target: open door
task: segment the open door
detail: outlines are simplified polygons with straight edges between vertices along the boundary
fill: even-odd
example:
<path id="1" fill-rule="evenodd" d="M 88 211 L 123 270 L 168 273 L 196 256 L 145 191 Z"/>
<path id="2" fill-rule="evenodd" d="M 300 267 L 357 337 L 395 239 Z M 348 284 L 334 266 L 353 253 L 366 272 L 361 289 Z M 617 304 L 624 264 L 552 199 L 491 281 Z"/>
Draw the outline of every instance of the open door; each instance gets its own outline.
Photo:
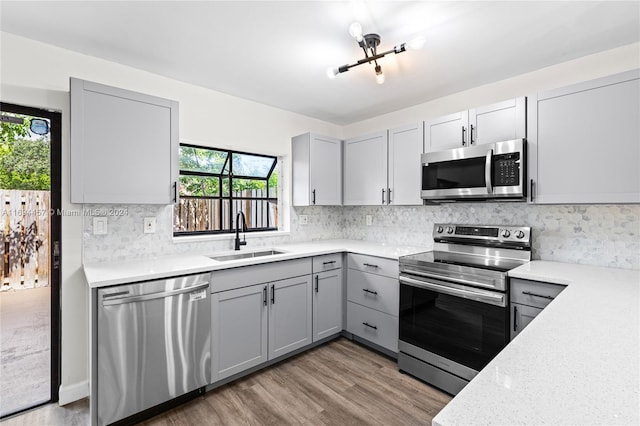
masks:
<path id="1" fill-rule="evenodd" d="M 4 103 L 0 103 L 0 242 L 0 403 L 0 417 L 5 417 L 58 399 L 60 360 L 60 257 L 61 161 L 61 113 Z"/>

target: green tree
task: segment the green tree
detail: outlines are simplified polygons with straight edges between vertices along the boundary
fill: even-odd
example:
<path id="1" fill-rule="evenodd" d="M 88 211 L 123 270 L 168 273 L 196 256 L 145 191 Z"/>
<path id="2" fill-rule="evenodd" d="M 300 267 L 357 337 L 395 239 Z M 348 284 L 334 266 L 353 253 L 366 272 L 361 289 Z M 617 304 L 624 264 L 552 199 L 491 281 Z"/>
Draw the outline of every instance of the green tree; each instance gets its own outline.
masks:
<path id="1" fill-rule="evenodd" d="M 48 138 L 40 137 L 33 139 L 29 130 L 30 122 L 29 117 L 13 114 L 11 115 L 25 119 L 22 124 L 2 122 L 0 128 L 0 188 L 7 189 L 40 190 L 50 190 L 50 146 Z"/>

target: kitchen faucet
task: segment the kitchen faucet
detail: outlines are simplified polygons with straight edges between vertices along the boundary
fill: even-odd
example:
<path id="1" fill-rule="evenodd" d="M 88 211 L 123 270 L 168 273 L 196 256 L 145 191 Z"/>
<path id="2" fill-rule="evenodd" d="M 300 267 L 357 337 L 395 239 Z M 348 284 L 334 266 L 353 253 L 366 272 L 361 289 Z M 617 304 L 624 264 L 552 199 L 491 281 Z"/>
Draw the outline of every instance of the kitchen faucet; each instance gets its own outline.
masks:
<path id="1" fill-rule="evenodd" d="M 240 246 L 246 245 L 247 244 L 246 240 L 246 236 L 244 234 L 246 231 L 246 221 L 244 213 L 240 210 L 237 214 L 236 219 L 235 245 L 234 249 L 236 250 L 240 250 Z M 240 216 L 242 216 L 243 239 L 243 241 L 240 241 L 239 236 L 240 221 L 239 220 Z"/>

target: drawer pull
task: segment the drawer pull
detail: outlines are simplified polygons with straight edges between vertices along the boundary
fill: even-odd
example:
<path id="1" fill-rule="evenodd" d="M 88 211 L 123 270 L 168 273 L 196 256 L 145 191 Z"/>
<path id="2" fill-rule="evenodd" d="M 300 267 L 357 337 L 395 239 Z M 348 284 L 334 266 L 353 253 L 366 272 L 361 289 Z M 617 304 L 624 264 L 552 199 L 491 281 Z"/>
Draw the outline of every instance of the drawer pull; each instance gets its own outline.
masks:
<path id="1" fill-rule="evenodd" d="M 369 323 L 365 322 L 361 323 L 366 326 L 375 330 L 377 330 L 377 326 L 371 325 Z"/>
<path id="2" fill-rule="evenodd" d="M 364 263 L 362 264 L 366 267 L 378 268 L 379 266 L 374 264 Z"/>
<path id="3" fill-rule="evenodd" d="M 374 294 L 372 295 L 377 295 L 378 293 L 377 291 L 373 291 L 368 289 L 364 289 L 364 287 L 362 290 L 367 293 Z"/>
<path id="4" fill-rule="evenodd" d="M 526 291 L 522 291 L 522 294 L 531 296 L 536 297 L 548 299 L 553 301 L 554 297 L 546 295 L 542 295 L 533 293 Z"/>
<path id="5" fill-rule="evenodd" d="M 323 262 L 323 265 L 329 265 L 334 264 L 337 262 L 334 260 L 332 261 L 327 261 Z"/>

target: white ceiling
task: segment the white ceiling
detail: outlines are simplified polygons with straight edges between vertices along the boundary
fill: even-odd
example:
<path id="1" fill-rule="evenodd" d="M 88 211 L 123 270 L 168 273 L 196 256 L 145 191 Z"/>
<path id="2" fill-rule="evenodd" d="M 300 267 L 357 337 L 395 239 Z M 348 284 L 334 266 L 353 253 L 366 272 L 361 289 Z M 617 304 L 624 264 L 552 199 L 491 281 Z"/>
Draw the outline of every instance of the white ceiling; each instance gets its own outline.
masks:
<path id="1" fill-rule="evenodd" d="M 1 30 L 237 96 L 338 124 L 347 124 L 470 88 L 640 40 L 640 1 L 503 2 L 361 1 L 156 1 L 66 2 L 0 1 L 0 26 Z M 365 33 L 374 32 L 381 35 L 380 51 L 419 36 L 427 38 L 423 49 L 385 57 L 380 61 L 386 76 L 386 84 L 376 85 L 372 65 L 361 65 L 331 81 L 326 75 L 327 68 L 355 62 L 364 55 L 347 30 L 354 19 L 361 22 Z"/>

